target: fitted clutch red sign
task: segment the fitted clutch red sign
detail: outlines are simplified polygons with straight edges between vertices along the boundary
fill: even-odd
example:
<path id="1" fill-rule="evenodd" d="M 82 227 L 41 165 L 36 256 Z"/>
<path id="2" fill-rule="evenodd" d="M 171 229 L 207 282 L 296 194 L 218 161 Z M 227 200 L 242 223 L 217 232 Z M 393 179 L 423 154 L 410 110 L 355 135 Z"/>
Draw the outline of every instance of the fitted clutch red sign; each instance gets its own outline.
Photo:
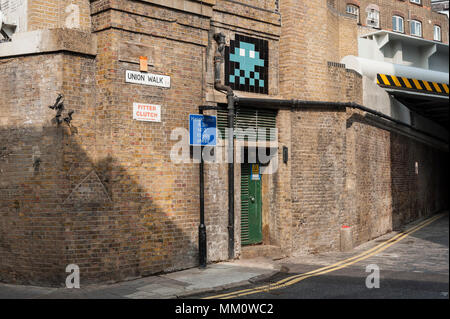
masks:
<path id="1" fill-rule="evenodd" d="M 140 121 L 162 122 L 161 121 L 161 107 L 162 106 L 158 105 L 139 103 L 133 103 L 133 119 Z"/>

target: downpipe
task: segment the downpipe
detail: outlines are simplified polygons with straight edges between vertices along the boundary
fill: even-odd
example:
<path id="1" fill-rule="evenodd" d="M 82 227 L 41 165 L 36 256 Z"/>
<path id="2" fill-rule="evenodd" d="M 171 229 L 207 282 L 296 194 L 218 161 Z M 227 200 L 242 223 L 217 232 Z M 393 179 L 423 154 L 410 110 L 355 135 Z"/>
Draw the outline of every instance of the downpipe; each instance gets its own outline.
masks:
<path id="1" fill-rule="evenodd" d="M 217 50 L 214 56 L 214 74 L 215 78 L 214 83 L 214 88 L 219 91 L 226 93 L 228 109 L 228 132 L 227 141 L 228 146 L 227 150 L 228 168 L 228 232 L 229 236 L 228 251 L 229 259 L 234 259 L 234 218 L 235 220 L 234 211 L 234 118 L 235 114 L 234 110 L 235 98 L 232 88 L 223 84 L 221 80 L 221 68 L 224 61 L 225 37 L 224 33 L 217 33 L 213 36 L 218 46 Z"/>
<path id="2" fill-rule="evenodd" d="M 315 101 L 292 99 L 281 99 L 259 98 L 235 97 L 235 104 L 250 107 L 257 106 L 272 109 L 289 108 L 293 109 L 312 108 L 342 107 L 356 109 L 363 111 L 401 126 L 411 129 L 411 130 L 441 142 L 448 144 L 448 141 L 441 138 L 426 131 L 417 128 L 410 124 L 394 118 L 392 117 L 354 102 L 342 102 L 320 101 Z"/>
<path id="3" fill-rule="evenodd" d="M 207 264 L 207 238 L 205 221 L 204 206 L 204 169 L 203 150 L 203 146 L 204 145 L 200 146 L 201 150 L 200 157 L 200 177 L 199 181 L 200 185 L 200 212 L 199 235 L 199 268 L 205 268 Z M 203 109 L 200 109 L 198 113 L 203 114 Z"/>

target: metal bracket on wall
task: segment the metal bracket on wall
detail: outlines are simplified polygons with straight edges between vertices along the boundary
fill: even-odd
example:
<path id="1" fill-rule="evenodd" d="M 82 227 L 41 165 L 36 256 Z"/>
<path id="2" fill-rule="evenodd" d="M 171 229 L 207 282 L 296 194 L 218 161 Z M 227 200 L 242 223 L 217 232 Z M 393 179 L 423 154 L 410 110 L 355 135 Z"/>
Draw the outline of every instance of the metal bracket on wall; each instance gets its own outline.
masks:
<path id="1" fill-rule="evenodd" d="M 62 123 L 62 120 L 60 119 L 62 111 L 64 110 L 64 103 L 63 105 L 64 99 L 64 95 L 62 94 L 58 94 L 57 98 L 54 104 L 47 106 L 50 108 L 57 111 L 57 112 L 54 119 L 58 125 Z"/>
<path id="2" fill-rule="evenodd" d="M 62 123 L 64 121 L 69 127 L 71 126 L 72 116 L 74 112 L 74 110 L 70 110 L 67 114 L 67 115 L 62 121 L 61 119 L 62 113 L 65 108 L 64 107 L 64 95 L 60 93 L 59 93 L 55 102 L 53 105 L 49 105 L 48 107 L 52 109 L 57 111 L 54 120 L 58 125 Z"/>
<path id="3" fill-rule="evenodd" d="M 70 122 L 72 121 L 72 115 L 74 112 L 74 110 L 71 110 L 68 112 L 68 116 L 64 118 L 64 120 L 67 124 L 68 125 L 70 126 Z"/>

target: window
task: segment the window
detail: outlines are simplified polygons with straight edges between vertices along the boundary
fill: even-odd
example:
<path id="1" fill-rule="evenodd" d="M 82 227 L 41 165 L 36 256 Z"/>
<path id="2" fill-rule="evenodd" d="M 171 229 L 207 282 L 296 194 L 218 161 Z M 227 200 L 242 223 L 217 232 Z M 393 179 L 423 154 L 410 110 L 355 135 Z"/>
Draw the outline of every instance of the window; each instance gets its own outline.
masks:
<path id="1" fill-rule="evenodd" d="M 421 0 L 410 0 L 410 2 L 418 4 L 421 4 Z"/>
<path id="2" fill-rule="evenodd" d="M 351 14 L 357 16 L 359 15 L 359 9 L 358 7 L 354 5 L 348 4 L 346 8 L 346 12 L 349 14 Z"/>
<path id="3" fill-rule="evenodd" d="M 346 13 L 352 15 L 356 17 L 358 23 L 360 22 L 359 19 L 359 7 L 354 5 L 348 4 L 346 8 Z"/>
<path id="4" fill-rule="evenodd" d="M 441 27 L 437 25 L 435 25 L 434 28 L 434 40 L 437 41 L 441 41 Z"/>
<path id="5" fill-rule="evenodd" d="M 410 25 L 410 31 L 411 35 L 417 36 L 420 37 L 422 36 L 422 23 L 419 21 L 415 20 L 411 20 Z"/>
<path id="6" fill-rule="evenodd" d="M 404 33 L 404 20 L 402 17 L 393 15 L 395 16 L 392 17 L 392 27 L 393 31 L 397 32 Z"/>
<path id="7" fill-rule="evenodd" d="M 367 18 L 367 25 L 377 28 L 379 28 L 379 11 L 378 11 L 374 9 L 370 9 L 367 13 L 368 13 Z"/>

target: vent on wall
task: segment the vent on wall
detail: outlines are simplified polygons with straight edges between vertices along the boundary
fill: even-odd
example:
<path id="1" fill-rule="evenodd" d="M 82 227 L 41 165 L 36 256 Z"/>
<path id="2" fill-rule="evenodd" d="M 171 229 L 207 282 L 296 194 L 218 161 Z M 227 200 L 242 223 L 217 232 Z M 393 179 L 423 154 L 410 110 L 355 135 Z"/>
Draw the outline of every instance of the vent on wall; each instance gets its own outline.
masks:
<path id="1" fill-rule="evenodd" d="M 246 140 L 251 139 L 258 140 L 258 129 L 264 129 L 265 131 L 266 141 L 272 141 L 275 137 L 270 135 L 270 129 L 276 128 L 276 119 L 277 111 L 273 110 L 242 108 L 238 108 L 235 112 L 235 121 L 234 125 L 235 129 L 235 138 L 241 140 Z M 228 127 L 227 109 L 219 109 L 217 112 L 217 121 L 218 129 L 222 138 L 225 138 L 225 128 Z M 254 133 L 247 136 L 242 135 L 243 132 L 250 133 Z"/>
<path id="2" fill-rule="evenodd" d="M 241 243 L 244 245 L 250 244 L 249 216 L 249 188 L 250 176 L 251 174 L 249 165 L 241 165 Z"/>
<path id="3" fill-rule="evenodd" d="M 332 67 L 345 68 L 346 66 L 347 65 L 337 62 L 328 61 L 328 67 Z"/>

